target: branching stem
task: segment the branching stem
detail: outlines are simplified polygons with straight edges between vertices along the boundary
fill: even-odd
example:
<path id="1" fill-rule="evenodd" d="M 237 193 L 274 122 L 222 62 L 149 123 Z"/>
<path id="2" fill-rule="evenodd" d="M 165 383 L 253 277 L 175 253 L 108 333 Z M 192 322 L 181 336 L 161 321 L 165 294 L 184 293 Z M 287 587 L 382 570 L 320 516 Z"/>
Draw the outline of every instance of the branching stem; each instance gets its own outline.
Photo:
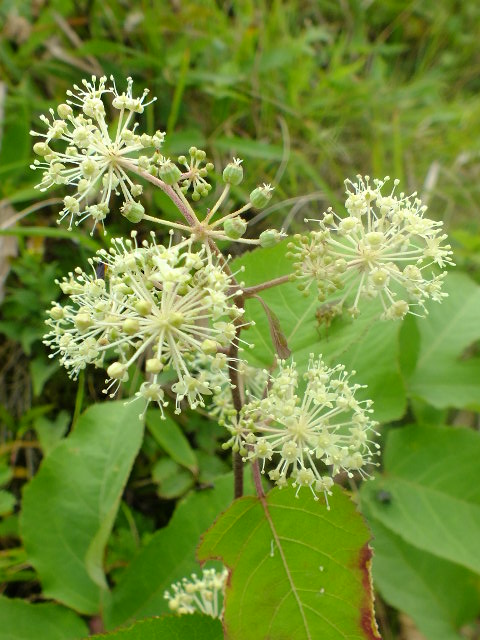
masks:
<path id="1" fill-rule="evenodd" d="M 292 275 L 288 274 L 263 283 L 249 287 L 243 288 L 243 293 L 245 298 L 251 297 L 264 290 L 275 287 L 290 281 Z"/>

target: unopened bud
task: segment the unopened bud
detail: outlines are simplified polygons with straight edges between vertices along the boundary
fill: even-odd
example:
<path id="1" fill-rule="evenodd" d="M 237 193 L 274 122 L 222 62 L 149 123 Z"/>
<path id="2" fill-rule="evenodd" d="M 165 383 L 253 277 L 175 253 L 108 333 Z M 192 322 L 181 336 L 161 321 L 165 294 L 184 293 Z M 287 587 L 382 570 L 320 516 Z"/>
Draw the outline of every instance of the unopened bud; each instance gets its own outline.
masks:
<path id="1" fill-rule="evenodd" d="M 33 149 L 35 153 L 36 154 L 40 156 L 45 156 L 52 152 L 51 151 L 50 147 L 44 142 L 39 142 L 35 144 L 34 143 Z"/>
<path id="2" fill-rule="evenodd" d="M 110 377 L 108 378 L 124 381 L 126 380 L 127 373 L 126 366 L 119 362 L 113 362 L 107 369 L 107 375 Z"/>
<path id="3" fill-rule="evenodd" d="M 73 111 L 71 106 L 67 104 L 63 103 L 57 106 L 57 112 L 60 118 L 64 119 L 72 115 Z"/>
<path id="4" fill-rule="evenodd" d="M 85 331 L 94 324 L 92 319 L 88 313 L 79 313 L 76 317 L 74 322 L 77 329 L 81 332 Z"/>
<path id="5" fill-rule="evenodd" d="M 243 178 L 243 169 L 241 165 L 242 160 L 235 158 L 234 157 L 233 161 L 226 166 L 223 172 L 223 179 L 225 183 L 234 185 L 238 185 L 242 182 Z"/>
<path id="6" fill-rule="evenodd" d="M 121 209 L 122 215 L 128 219 L 131 223 L 137 223 L 143 219 L 145 212 L 144 206 L 137 202 L 131 201 L 125 203 Z"/>
<path id="7" fill-rule="evenodd" d="M 138 320 L 134 318 L 130 318 L 130 319 L 125 320 L 122 325 L 122 328 L 125 333 L 129 335 L 132 335 L 138 332 L 140 328 L 140 325 Z"/>
<path id="8" fill-rule="evenodd" d="M 278 231 L 273 229 L 269 229 L 261 233 L 259 237 L 260 245 L 265 248 L 273 247 L 282 239 L 283 235 L 282 233 Z"/>
<path id="9" fill-rule="evenodd" d="M 236 240 L 243 236 L 247 228 L 247 223 L 241 218 L 237 218 L 231 219 L 227 219 L 223 226 L 224 231 L 227 237 Z"/>
<path id="10" fill-rule="evenodd" d="M 250 200 L 253 206 L 258 209 L 264 208 L 271 198 L 271 193 L 273 189 L 270 185 L 266 184 L 260 186 L 250 193 Z"/>
<path id="11" fill-rule="evenodd" d="M 174 163 L 167 159 L 160 164 L 158 171 L 158 175 L 160 179 L 168 185 L 172 185 L 177 183 L 181 176 L 181 171 Z"/>
<path id="12" fill-rule="evenodd" d="M 159 358 L 152 358 L 151 359 L 147 359 L 145 366 L 145 368 L 147 373 L 157 374 L 161 372 L 163 368 L 163 365 Z"/>

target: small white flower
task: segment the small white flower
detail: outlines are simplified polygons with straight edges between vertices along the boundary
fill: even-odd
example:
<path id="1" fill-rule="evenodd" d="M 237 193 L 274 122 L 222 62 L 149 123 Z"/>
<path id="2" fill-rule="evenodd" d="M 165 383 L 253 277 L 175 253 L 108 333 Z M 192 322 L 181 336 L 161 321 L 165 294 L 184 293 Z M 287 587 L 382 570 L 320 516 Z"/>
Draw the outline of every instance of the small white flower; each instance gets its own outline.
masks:
<path id="1" fill-rule="evenodd" d="M 162 407 L 167 405 L 159 376 L 170 368 L 174 370 L 177 380 L 171 388 L 176 397 L 176 411 L 180 412 L 180 403 L 184 398 L 191 407 L 204 406 L 203 396 L 212 394 L 212 383 L 207 376 L 195 376 L 195 358 L 201 353 L 212 366 L 217 366 L 221 360 L 228 364 L 224 354 L 217 352 L 228 348 L 235 335 L 234 321 L 241 318 L 242 312 L 235 304 L 231 280 L 204 247 L 193 253 L 191 239 L 178 245 L 163 247 L 154 242 L 137 245 L 135 232 L 132 240 L 113 239 L 111 251 L 100 251 L 91 263 L 92 271 L 89 275 L 78 269 L 59 283 L 64 293 L 70 296 L 70 302 L 64 306 L 55 303 L 49 314 L 50 333 L 45 336 L 45 341 L 60 357 L 60 361 L 74 378 L 89 363 L 106 368 L 109 380 L 105 391 L 112 390 L 112 396 L 120 384 L 128 379 L 128 370 L 131 365 L 145 361 L 146 380 L 137 395 Z M 96 271 L 98 265 L 106 270 L 106 279 L 98 278 Z"/>
<path id="2" fill-rule="evenodd" d="M 269 460 L 278 460 L 277 465 L 267 474 L 279 487 L 286 486 L 290 476 L 297 491 L 304 486 L 308 486 L 316 497 L 316 492 L 323 492 L 328 503 L 327 496 L 333 483 L 332 478 L 344 470 L 351 477 L 356 470 L 366 477 L 365 467 L 372 462 L 372 456 L 377 453 L 378 445 L 371 441 L 370 436 L 376 423 L 370 418 L 372 401 L 358 401 L 355 397 L 356 391 L 362 387 L 349 381 L 350 375 L 341 364 L 331 368 L 327 367 L 320 358 L 315 359 L 311 353 L 308 369 L 300 381 L 295 363 L 280 362 L 277 374 L 271 377 L 269 387 L 265 397 L 252 400 L 243 408 L 241 420 L 237 428 L 241 441 L 241 447 L 249 451 L 245 458 L 260 460 L 262 474 Z M 305 384 L 305 391 L 299 390 Z"/>
<path id="3" fill-rule="evenodd" d="M 132 181 L 128 174 L 133 169 L 149 169 L 153 160 L 145 151 L 150 148 L 152 154 L 162 146 L 164 133 L 157 131 L 153 136 L 136 134 L 135 114 L 142 114 L 145 108 L 156 99 L 145 103 L 148 93 L 146 88 L 140 97 L 134 97 L 132 91 L 133 79 L 127 78 L 127 91 L 119 94 L 112 77 L 110 87 L 105 76 L 98 79 L 93 75 L 91 81 L 83 80 L 82 86 L 74 85 L 74 91 L 67 91 L 68 100 L 57 107 L 57 114 L 50 108 L 50 118 L 43 116 L 39 117 L 48 129 L 46 133 L 30 132 L 43 140 L 34 144 L 34 151 L 43 159 L 34 161 L 30 168 L 43 170 L 43 177 L 37 187 L 41 192 L 59 183 L 71 186 L 75 189 L 74 195 L 66 196 L 59 222 L 69 215 L 70 229 L 74 218 L 78 218 L 76 225 L 88 217 L 93 219 L 93 230 L 98 223 L 104 224 L 104 220 L 109 212 L 109 203 L 113 193 L 122 197 L 124 215 L 129 218 L 129 205 L 135 203 L 136 207 L 134 222 L 138 220 L 140 204 L 135 201 L 142 192 L 142 187 Z M 106 94 L 112 95 L 112 106 L 117 112 L 115 125 L 109 129 L 104 101 Z M 98 197 L 98 203 L 90 205 L 91 200 Z"/>
<path id="4" fill-rule="evenodd" d="M 300 243 L 291 245 L 290 257 L 294 257 L 296 277 L 300 282 L 300 288 L 307 290 L 313 282 L 317 285 L 320 299 L 324 299 L 342 289 L 340 305 L 352 294 L 354 300 L 349 312 L 354 316 L 358 314 L 361 297 L 380 299 L 383 310 L 383 318 L 402 318 L 415 305 L 425 312 L 424 302 L 428 299 L 440 302 L 446 295 L 441 289 L 446 272 L 435 273 L 433 267 L 437 266 L 437 271 L 452 263 L 450 245 L 444 243 L 447 237 L 442 231 L 442 223 L 424 217 L 426 208 L 416 196 L 395 195 L 396 181 L 390 193 L 385 196 L 381 191 L 387 179 L 370 182 L 368 177 L 357 176 L 357 183 L 346 181 L 347 197 L 345 205 L 349 216 L 341 217 L 329 209 L 319 223 L 320 231 L 314 231 L 307 237 L 298 237 Z M 397 296 L 403 289 L 406 299 Z"/>
<path id="5" fill-rule="evenodd" d="M 171 585 L 171 591 L 165 591 L 164 597 L 168 602 L 169 608 L 180 615 L 198 612 L 208 615 L 214 618 L 220 618 L 222 614 L 222 607 L 223 599 L 228 578 L 228 570 L 226 569 L 220 572 L 213 569 L 208 569 L 202 571 L 202 576 L 200 579 L 194 572 L 190 579 L 184 578 L 180 581 Z"/>

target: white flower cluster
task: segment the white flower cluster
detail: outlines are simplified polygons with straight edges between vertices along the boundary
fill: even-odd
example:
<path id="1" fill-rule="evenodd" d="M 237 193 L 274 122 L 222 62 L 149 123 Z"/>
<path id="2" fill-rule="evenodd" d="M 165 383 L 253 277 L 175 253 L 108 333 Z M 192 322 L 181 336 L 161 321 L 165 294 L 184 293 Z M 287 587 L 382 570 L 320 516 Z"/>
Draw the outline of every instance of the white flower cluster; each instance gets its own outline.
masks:
<path id="1" fill-rule="evenodd" d="M 31 131 L 31 135 L 44 139 L 34 145 L 34 152 L 44 160 L 35 160 L 30 168 L 43 170 L 43 177 L 37 188 L 44 191 L 55 185 L 72 185 L 75 189 L 75 194 L 64 197 L 64 205 L 59 221 L 70 216 L 70 229 L 74 218 L 78 218 L 76 224 L 89 217 L 93 220 L 93 229 L 99 223 L 103 224 L 109 210 L 109 203 L 113 193 L 123 197 L 122 213 L 134 223 L 143 218 L 144 208 L 136 199 L 142 194 L 142 186 L 132 181 L 127 173 L 133 170 L 149 170 L 152 160 L 152 154 L 162 146 L 165 134 L 159 130 L 152 136 L 146 134 L 140 135 L 136 133 L 137 124 L 133 122 L 135 114 L 142 114 L 145 108 L 155 100 L 144 102 L 149 92 L 146 88 L 140 98 L 134 98 L 132 92 L 132 79 L 128 78 L 127 91 L 119 94 L 112 77 L 109 87 L 105 76 L 98 80 L 94 75 L 90 82 L 83 79 L 82 86 L 74 85 L 74 92 L 66 91 L 70 99 L 57 107 L 57 114 L 50 108 L 50 117 L 40 116 L 47 129 L 46 133 Z M 115 126 L 109 129 L 103 95 L 112 94 L 112 106 L 118 113 Z M 55 150 L 56 143 L 61 144 L 62 150 Z M 99 197 L 96 203 L 90 204 L 98 193 Z"/>
<path id="2" fill-rule="evenodd" d="M 420 315 L 425 313 L 424 303 L 428 299 L 440 302 L 445 295 L 441 290 L 446 271 L 435 274 L 431 267 L 435 264 L 439 271 L 452 262 L 450 245 L 444 243 L 447 237 L 442 231 L 442 223 L 423 217 L 426 209 L 415 195 L 395 194 L 397 179 L 389 195 L 383 195 L 381 191 L 388 178 L 370 183 L 369 177 L 357 176 L 357 183 L 346 180 L 347 196 L 345 205 L 349 216 L 341 217 L 329 209 L 319 222 L 320 230 L 312 232 L 309 237 L 297 237 L 299 243 L 292 243 L 290 256 L 295 260 L 295 273 L 302 289 L 307 290 L 313 282 L 317 285 L 320 299 L 324 300 L 338 290 L 343 289 L 340 305 L 352 294 L 353 303 L 349 310 L 353 316 L 357 315 L 359 302 L 362 297 L 379 298 L 383 309 L 383 319 L 401 319 L 415 305 L 420 311 Z M 397 295 L 402 290 L 406 293 L 406 299 Z"/>
<path id="3" fill-rule="evenodd" d="M 223 599 L 228 577 L 228 569 L 218 572 L 213 569 L 203 570 L 202 578 L 198 578 L 195 573 L 191 575 L 191 579 L 183 578 L 181 582 L 177 582 L 171 586 L 172 593 L 166 590 L 163 597 L 168 601 L 168 605 L 171 610 L 179 614 L 188 614 L 199 612 L 217 619 L 221 616 Z"/>
<path id="4" fill-rule="evenodd" d="M 60 360 L 74 378 L 89 363 L 107 369 L 108 378 L 105 392 L 113 388 L 112 396 L 121 383 L 127 380 L 130 365 L 144 363 L 146 379 L 137 395 L 148 402 L 156 401 L 161 408 L 167 403 L 160 379 L 162 372 L 174 369 L 177 380 L 171 388 L 176 397 L 176 411 L 180 412 L 180 402 L 185 399 L 191 407 L 204 406 L 203 394 L 212 394 L 212 384 L 206 374 L 196 375 L 193 364 L 196 354 L 201 353 L 211 369 L 226 369 L 231 364 L 224 352 L 235 338 L 236 323 L 241 325 L 243 310 L 236 307 L 235 298 L 239 289 L 232 289 L 232 280 L 204 247 L 193 252 L 191 239 L 166 247 L 145 241 L 138 247 L 134 231 L 131 240 L 114 239 L 109 253 L 102 249 L 90 263 L 92 269 L 89 275 L 78 268 L 59 284 L 65 294 L 70 295 L 70 303 L 65 305 L 55 304 L 49 312 L 47 323 L 51 329 L 43 341 L 55 351 L 50 357 L 60 354 Z M 97 275 L 97 268 L 106 270 L 105 279 Z"/>
<path id="5" fill-rule="evenodd" d="M 369 417 L 372 412 L 370 400 L 360 401 L 355 398 L 356 391 L 362 387 L 349 381 L 350 375 L 341 364 L 330 368 L 311 354 L 308 369 L 300 380 L 295 363 L 288 364 L 280 360 L 278 373 L 271 377 L 266 395 L 262 398 L 253 399 L 244 406 L 240 419 L 230 426 L 229 430 L 235 443 L 244 453 L 244 460 L 261 460 L 263 474 L 268 461 L 279 458 L 277 465 L 267 475 L 280 487 L 286 486 L 290 476 L 297 491 L 302 487 L 309 487 L 316 498 L 316 492 L 323 492 L 328 503 L 327 497 L 333 484 L 332 478 L 344 470 L 351 478 L 355 471 L 366 477 L 365 467 L 370 464 L 379 446 L 369 438 L 376 423 Z M 317 463 L 321 463 L 322 470 L 317 469 Z M 305 390 L 297 393 L 306 384 Z"/>

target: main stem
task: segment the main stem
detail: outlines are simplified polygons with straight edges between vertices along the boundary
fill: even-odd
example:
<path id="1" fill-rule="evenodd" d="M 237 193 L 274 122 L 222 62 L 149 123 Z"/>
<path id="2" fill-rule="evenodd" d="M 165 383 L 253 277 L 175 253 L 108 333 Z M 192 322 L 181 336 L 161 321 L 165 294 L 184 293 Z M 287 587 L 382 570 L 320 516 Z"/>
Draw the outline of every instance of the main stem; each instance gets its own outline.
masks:
<path id="1" fill-rule="evenodd" d="M 234 363 L 238 360 L 238 356 L 239 336 L 241 331 L 241 327 L 237 326 L 234 339 L 231 344 L 229 352 L 229 358 L 231 362 L 229 366 L 229 374 L 231 385 L 231 391 L 234 408 L 237 413 L 237 419 L 239 418 L 242 407 L 242 398 L 240 388 L 240 381 L 238 371 Z M 243 493 L 243 463 L 241 455 L 237 452 L 233 452 L 232 457 L 233 462 L 234 484 L 234 499 L 242 497 Z M 243 304 L 243 300 L 238 300 L 237 304 Z"/>

